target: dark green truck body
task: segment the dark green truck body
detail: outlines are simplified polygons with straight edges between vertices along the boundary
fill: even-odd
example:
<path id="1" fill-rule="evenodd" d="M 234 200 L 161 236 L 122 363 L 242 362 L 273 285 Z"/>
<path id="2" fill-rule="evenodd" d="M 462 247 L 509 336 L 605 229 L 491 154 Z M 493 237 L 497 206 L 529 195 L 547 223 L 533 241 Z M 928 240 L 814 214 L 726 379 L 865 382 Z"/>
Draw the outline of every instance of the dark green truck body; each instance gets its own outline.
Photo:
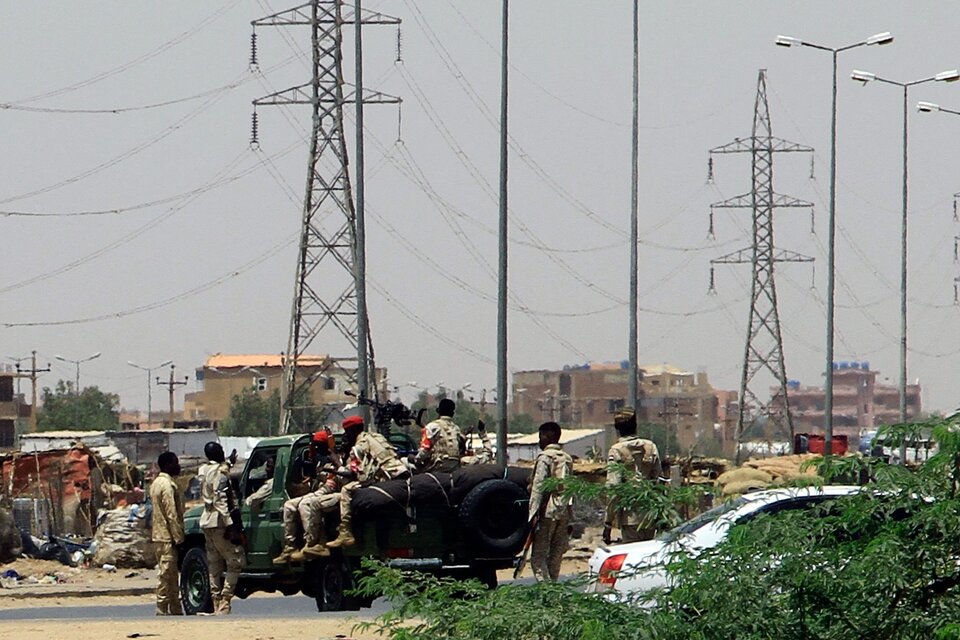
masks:
<path id="1" fill-rule="evenodd" d="M 526 490 L 517 491 L 515 484 L 502 479 L 481 481 L 458 505 L 443 500 L 419 506 L 405 513 L 398 508 L 355 518 L 354 531 L 358 544 L 334 551 L 330 557 L 276 567 L 271 560 L 280 553 L 283 543 L 282 506 L 288 498 L 288 480 L 297 454 L 309 444 L 309 435 L 290 435 L 264 439 L 253 449 L 236 484 L 241 504 L 241 515 L 247 540 L 245 565 L 236 594 L 241 598 L 258 591 L 279 592 L 289 596 L 300 592 L 316 599 L 319 611 L 353 609 L 370 605 L 349 593 L 363 557 L 380 559 L 395 566 L 461 577 L 475 577 L 492 586 L 496 584 L 496 570 L 514 566 L 526 535 Z M 181 592 L 185 611 L 190 614 L 211 610 L 203 532 L 199 526 L 200 506 L 185 514 L 186 541 L 181 552 Z M 257 509 L 242 504 L 267 478 L 257 476 L 266 457 L 275 458 L 273 493 Z M 328 539 L 335 537 L 340 514 L 335 510 L 324 515 Z"/>

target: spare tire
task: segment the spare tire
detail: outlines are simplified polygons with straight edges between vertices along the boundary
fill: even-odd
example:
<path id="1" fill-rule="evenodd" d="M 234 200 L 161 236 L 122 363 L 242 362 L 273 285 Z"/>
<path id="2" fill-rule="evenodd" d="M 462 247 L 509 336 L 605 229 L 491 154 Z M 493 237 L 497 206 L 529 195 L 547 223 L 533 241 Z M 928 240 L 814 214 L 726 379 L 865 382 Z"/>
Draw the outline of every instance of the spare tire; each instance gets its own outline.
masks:
<path id="1" fill-rule="evenodd" d="M 465 497 L 459 507 L 458 518 L 462 533 L 469 545 L 474 558 L 495 557 L 511 557 L 522 549 L 528 532 L 527 516 L 529 497 L 526 491 L 515 483 L 500 478 L 482 482 L 474 487 Z"/>

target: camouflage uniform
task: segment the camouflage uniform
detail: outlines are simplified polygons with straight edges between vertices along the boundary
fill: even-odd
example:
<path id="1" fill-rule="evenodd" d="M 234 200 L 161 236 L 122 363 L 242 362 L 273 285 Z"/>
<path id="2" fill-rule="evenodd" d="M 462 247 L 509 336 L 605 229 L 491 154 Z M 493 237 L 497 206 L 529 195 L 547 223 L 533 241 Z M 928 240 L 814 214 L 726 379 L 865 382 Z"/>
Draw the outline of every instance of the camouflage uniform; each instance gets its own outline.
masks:
<path id="1" fill-rule="evenodd" d="M 634 435 L 622 436 L 609 450 L 606 486 L 614 486 L 627 482 L 632 478 L 644 479 L 656 482 L 662 471 L 661 462 L 656 444 L 650 440 Z M 608 525 L 620 529 L 623 543 L 652 538 L 655 532 L 653 528 L 647 525 L 641 516 L 618 507 L 612 503 L 607 506 L 606 521 Z M 627 472 L 626 478 L 620 467 L 625 467 Z"/>
<path id="2" fill-rule="evenodd" d="M 201 491 L 204 509 L 200 516 L 199 525 L 204 534 L 210 579 L 210 585 L 215 614 L 229 614 L 231 610 L 231 602 L 240 573 L 246 562 L 244 548 L 232 542 L 226 537 L 226 528 L 232 523 L 231 511 L 237 507 L 237 499 L 229 479 L 230 464 L 211 461 L 200 468 L 202 478 Z"/>
<path id="3" fill-rule="evenodd" d="M 475 450 L 460 458 L 460 465 L 487 464 L 494 462 L 494 455 L 491 440 L 488 433 L 485 431 L 480 434 L 481 442 L 481 446 L 480 450 Z"/>
<path id="4" fill-rule="evenodd" d="M 400 478 L 409 476 L 409 469 L 398 457 L 396 451 L 380 433 L 360 432 L 356 442 L 350 451 L 347 463 L 348 469 L 356 475 L 357 479 L 345 484 L 340 492 L 340 520 L 339 534 L 336 540 L 327 543 L 328 547 L 350 546 L 355 543 L 350 526 L 352 518 L 352 499 L 356 491 L 375 482 Z"/>
<path id="5" fill-rule="evenodd" d="M 157 544 L 157 568 L 159 581 L 156 592 L 156 615 L 183 615 L 179 595 L 178 572 L 178 554 L 176 545 L 184 543 L 183 505 L 182 498 L 172 477 L 165 472 L 161 472 L 151 483 L 149 492 L 153 508 L 151 539 Z"/>
<path id="6" fill-rule="evenodd" d="M 563 554 L 567 550 L 569 542 L 568 528 L 571 518 L 571 500 L 554 493 L 545 494 L 542 485 L 546 478 L 564 478 L 572 474 L 572 457 L 564 451 L 559 444 L 549 444 L 536 458 L 530 490 L 529 518 L 532 519 L 543 510 L 532 541 L 530 564 L 537 581 L 554 581 L 558 579 Z"/>
<path id="7" fill-rule="evenodd" d="M 452 471 L 459 465 L 461 433 L 459 426 L 448 416 L 443 416 L 427 424 L 422 430 L 420 447 L 415 459 L 417 466 L 423 471 Z"/>

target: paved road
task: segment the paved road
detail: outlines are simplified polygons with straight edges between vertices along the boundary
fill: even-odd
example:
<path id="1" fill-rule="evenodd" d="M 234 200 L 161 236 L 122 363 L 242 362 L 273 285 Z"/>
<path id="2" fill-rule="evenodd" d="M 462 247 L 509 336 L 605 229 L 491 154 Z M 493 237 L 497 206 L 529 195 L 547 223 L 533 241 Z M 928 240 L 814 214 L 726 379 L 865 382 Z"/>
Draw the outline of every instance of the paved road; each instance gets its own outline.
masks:
<path id="1" fill-rule="evenodd" d="M 255 618 L 292 618 L 315 617 L 338 618 L 351 617 L 359 614 L 365 616 L 378 615 L 388 610 L 388 604 L 382 599 L 375 601 L 373 607 L 356 612 L 330 612 L 318 613 L 314 599 L 299 595 L 285 597 L 280 595 L 258 594 L 244 600 L 234 599 L 232 616 Z M 104 620 L 122 620 L 154 618 L 155 607 L 152 603 L 148 604 L 115 605 L 107 606 L 64 606 L 51 603 L 50 606 L 36 606 L 12 609 L 0 610 L 0 621 L 23 620 L 62 620 L 66 619 L 75 620 L 93 619 Z"/>

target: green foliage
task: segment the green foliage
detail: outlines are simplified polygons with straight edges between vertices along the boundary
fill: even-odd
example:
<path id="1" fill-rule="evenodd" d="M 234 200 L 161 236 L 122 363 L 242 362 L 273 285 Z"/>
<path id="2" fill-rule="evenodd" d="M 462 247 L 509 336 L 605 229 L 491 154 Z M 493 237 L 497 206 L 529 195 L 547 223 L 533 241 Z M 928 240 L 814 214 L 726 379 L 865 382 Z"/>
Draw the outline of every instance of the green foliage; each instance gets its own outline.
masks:
<path id="1" fill-rule="evenodd" d="M 525 413 L 523 414 L 519 414 L 511 418 L 508 425 L 508 431 L 511 433 L 528 434 L 538 432 L 539 424 L 534 421 L 533 417 Z"/>
<path id="2" fill-rule="evenodd" d="M 365 579 L 363 588 L 389 596 L 396 608 L 371 624 L 391 638 L 403 640 L 448 639 L 501 640 L 505 638 L 566 640 L 655 637 L 664 640 L 798 640 L 923 639 L 960 640 L 960 413 L 923 423 L 922 432 L 931 434 L 939 449 L 927 462 L 913 470 L 852 457 L 820 459 L 813 463 L 824 478 L 839 480 L 867 476 L 873 482 L 858 494 L 821 503 L 811 508 L 760 515 L 732 528 L 725 542 L 705 552 L 682 548 L 682 537 L 674 541 L 674 553 L 665 566 L 671 587 L 652 594 L 615 601 L 585 593 L 581 582 L 539 585 L 508 584 L 492 592 L 430 578 L 415 578 L 380 566 Z M 679 493 L 643 481 L 617 491 L 567 478 L 562 490 L 581 499 L 617 499 L 655 515 L 663 525 L 675 520 L 669 509 L 696 500 L 695 490 Z M 914 438 L 919 428 L 897 425 L 887 431 Z"/>
<path id="3" fill-rule="evenodd" d="M 72 382 L 59 380 L 54 390 L 44 386 L 41 397 L 42 407 L 37 413 L 37 426 L 39 431 L 73 430 L 119 430 L 119 395 L 101 392 L 96 386 L 86 387 L 77 395 Z"/>
<path id="4" fill-rule="evenodd" d="M 232 397 L 229 415 L 220 426 L 220 433 L 227 436 L 265 436 L 278 433 L 280 421 L 280 398 L 279 393 L 276 389 L 267 398 L 263 398 L 253 387 L 243 389 L 240 394 Z"/>
<path id="5" fill-rule="evenodd" d="M 662 424 L 643 423 L 638 425 L 637 434 L 642 437 L 653 441 L 657 446 L 661 456 L 674 455 L 680 450 L 676 437 L 676 433 L 675 429 Z"/>
<path id="6" fill-rule="evenodd" d="M 585 594 L 582 583 L 520 585 L 510 583 L 490 592 L 477 581 L 460 582 L 392 569 L 368 560 L 364 566 L 370 573 L 360 581 L 360 592 L 374 596 L 385 595 L 395 607 L 374 621 L 356 625 L 362 630 L 375 630 L 395 640 L 539 640 L 544 639 L 621 640 L 656 637 L 643 612 Z"/>

